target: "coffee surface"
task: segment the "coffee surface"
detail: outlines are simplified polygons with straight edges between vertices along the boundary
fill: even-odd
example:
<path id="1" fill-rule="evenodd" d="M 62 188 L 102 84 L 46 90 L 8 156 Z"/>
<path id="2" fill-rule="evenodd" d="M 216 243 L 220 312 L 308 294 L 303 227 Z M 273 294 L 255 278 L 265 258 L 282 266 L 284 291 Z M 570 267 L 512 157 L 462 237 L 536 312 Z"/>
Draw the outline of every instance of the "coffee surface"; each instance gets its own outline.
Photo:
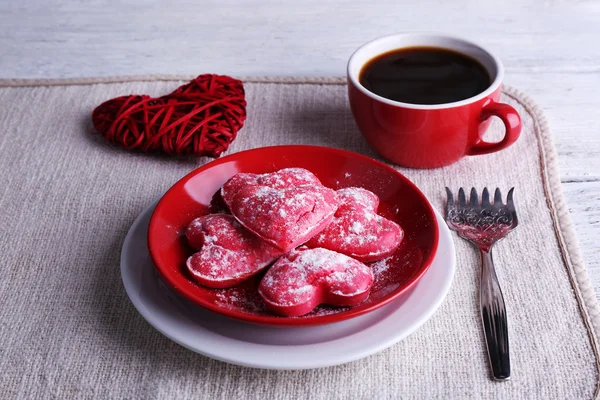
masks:
<path id="1" fill-rule="evenodd" d="M 446 49 L 431 47 L 413 47 L 395 50 L 375 57 L 365 64 L 360 72 L 359 79 L 361 84 L 370 91 L 378 95 L 394 101 L 414 104 L 429 105 L 450 103 L 470 98 L 483 92 L 490 86 L 491 80 L 487 70 L 476 60 L 466 55 Z"/>

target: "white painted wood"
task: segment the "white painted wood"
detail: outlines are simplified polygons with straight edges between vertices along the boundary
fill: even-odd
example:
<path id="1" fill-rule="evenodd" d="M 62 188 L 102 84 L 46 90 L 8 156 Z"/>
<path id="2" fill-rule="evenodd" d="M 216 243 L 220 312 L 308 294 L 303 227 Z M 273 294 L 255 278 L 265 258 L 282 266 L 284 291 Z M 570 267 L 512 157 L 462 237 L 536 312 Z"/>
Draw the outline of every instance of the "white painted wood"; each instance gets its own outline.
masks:
<path id="1" fill-rule="evenodd" d="M 597 298 L 600 291 L 600 181 L 590 182 L 563 183 L 563 189 L 571 215 L 573 220 L 584 259 L 587 263 L 589 274 L 596 290 Z"/>
<path id="2" fill-rule="evenodd" d="M 355 0 L 255 1 L 234 0 L 184 1 L 135 0 L 126 2 L 95 0 L 84 2 L 61 0 L 0 2 L 0 77 L 32 78 L 156 74 L 197 74 L 208 72 L 238 75 L 292 75 L 337 76 L 344 74 L 346 61 L 354 49 L 371 38 L 399 31 L 433 31 L 462 36 L 479 42 L 496 52 L 503 59 L 506 69 L 506 82 L 528 93 L 544 108 L 550 121 L 558 153 L 565 193 L 592 279 L 600 294 L 600 127 L 598 120 L 600 107 L 600 7 L 599 1 L 538 1 L 516 0 L 497 2 L 471 0 L 457 1 L 402 1 L 398 0 L 364 1 Z"/>

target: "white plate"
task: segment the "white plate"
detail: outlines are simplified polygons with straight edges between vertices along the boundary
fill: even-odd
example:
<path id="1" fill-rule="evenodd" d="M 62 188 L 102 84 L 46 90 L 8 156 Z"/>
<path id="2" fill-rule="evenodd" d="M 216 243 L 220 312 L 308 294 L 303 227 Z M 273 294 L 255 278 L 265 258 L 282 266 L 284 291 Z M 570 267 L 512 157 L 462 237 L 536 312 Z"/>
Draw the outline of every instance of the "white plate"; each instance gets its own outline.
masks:
<path id="1" fill-rule="evenodd" d="M 452 283 L 456 263 L 454 246 L 450 232 L 440 214 L 436 212 L 440 235 L 437 253 L 431 266 L 412 291 L 384 307 L 362 316 L 332 324 L 308 327 L 269 327 L 249 324 L 218 315 L 198 307 L 174 294 L 158 277 L 147 250 L 147 228 L 155 204 L 141 214 L 132 225 L 124 242 L 121 258 L 121 270 L 124 286 L 131 301 L 144 318 L 160 332 L 177 343 L 191 350 L 215 359 L 243 366 L 271 369 L 299 369 L 318 368 L 346 363 L 377 353 L 398 342 L 416 330 L 430 318 L 443 301 Z"/>

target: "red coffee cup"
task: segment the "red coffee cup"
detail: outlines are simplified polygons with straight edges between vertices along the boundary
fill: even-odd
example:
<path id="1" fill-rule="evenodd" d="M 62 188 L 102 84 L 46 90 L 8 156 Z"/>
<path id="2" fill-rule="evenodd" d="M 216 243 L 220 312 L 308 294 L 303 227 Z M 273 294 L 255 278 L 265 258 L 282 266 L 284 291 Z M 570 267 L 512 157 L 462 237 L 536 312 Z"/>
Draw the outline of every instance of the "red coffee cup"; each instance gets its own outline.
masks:
<path id="1" fill-rule="evenodd" d="M 495 55 L 475 44 L 461 39 L 436 35 L 396 34 L 375 39 L 356 50 L 348 62 L 347 73 L 349 97 L 352 113 L 359 128 L 370 145 L 386 159 L 399 165 L 416 168 L 433 168 L 452 164 L 464 156 L 486 154 L 504 149 L 516 141 L 521 131 L 521 120 L 516 110 L 509 105 L 498 102 L 504 73 L 503 65 Z M 471 98 L 451 103 L 428 105 L 404 103 L 388 99 L 367 90 L 359 81 L 361 69 L 372 59 L 382 54 L 395 50 L 410 47 L 434 47 L 452 50 L 474 58 L 485 67 L 493 82 L 485 91 Z M 501 141 L 494 143 L 484 141 L 482 137 L 490 124 L 492 116 L 500 117 L 505 126 L 505 135 Z"/>

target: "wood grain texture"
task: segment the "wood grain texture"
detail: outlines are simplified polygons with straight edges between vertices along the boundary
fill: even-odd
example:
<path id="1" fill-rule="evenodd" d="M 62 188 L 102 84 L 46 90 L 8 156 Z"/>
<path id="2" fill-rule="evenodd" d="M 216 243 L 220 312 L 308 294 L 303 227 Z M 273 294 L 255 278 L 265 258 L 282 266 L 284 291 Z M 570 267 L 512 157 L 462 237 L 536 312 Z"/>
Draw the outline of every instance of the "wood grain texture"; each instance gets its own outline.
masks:
<path id="1" fill-rule="evenodd" d="M 529 94 L 542 106 L 548 117 L 557 149 L 564 190 L 593 282 L 600 294 L 600 131 L 597 117 L 600 106 L 600 1 L 537 1 L 513 0 L 500 3 L 469 0 L 452 2 L 441 0 L 422 2 L 390 0 L 367 2 L 354 0 L 336 1 L 308 0 L 300 2 L 225 0 L 168 2 L 137 0 L 124 3 L 108 0 L 80 2 L 61 0 L 0 2 L 0 78 L 41 78 L 152 74 L 197 74 L 209 72 L 237 75 L 279 75 L 338 76 L 344 74 L 346 61 L 353 50 L 366 41 L 378 36 L 400 31 L 438 31 L 475 40 L 493 50 L 503 59 L 506 69 L 506 82 Z"/>

